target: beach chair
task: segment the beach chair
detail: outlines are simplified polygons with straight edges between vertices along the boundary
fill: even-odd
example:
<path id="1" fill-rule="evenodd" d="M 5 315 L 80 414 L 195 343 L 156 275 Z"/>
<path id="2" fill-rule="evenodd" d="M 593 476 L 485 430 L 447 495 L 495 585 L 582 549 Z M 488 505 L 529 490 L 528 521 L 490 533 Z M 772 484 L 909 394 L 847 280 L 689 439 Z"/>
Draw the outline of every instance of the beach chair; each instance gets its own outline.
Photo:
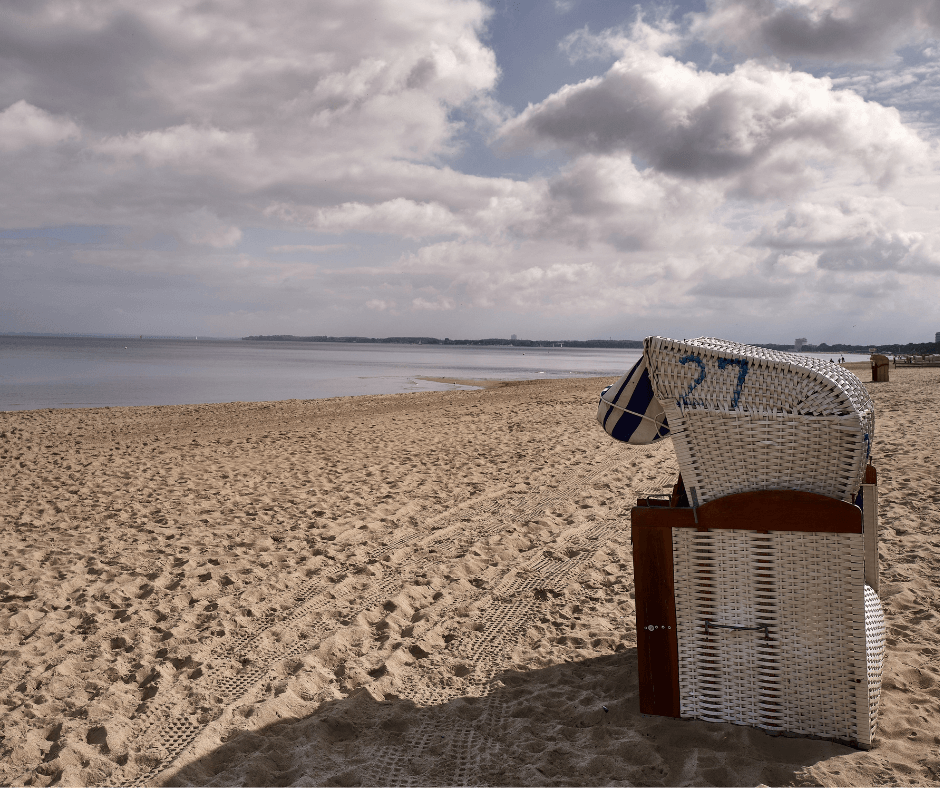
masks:
<path id="1" fill-rule="evenodd" d="M 653 336 L 644 342 L 644 359 L 653 395 L 662 408 L 681 471 L 671 497 L 640 499 L 632 512 L 640 698 L 642 713 L 757 726 L 771 732 L 815 736 L 869 748 L 875 731 L 884 654 L 884 615 L 878 598 L 876 474 L 869 461 L 874 419 L 871 398 L 857 377 L 836 364 L 705 337 L 681 342 Z"/>
<path id="2" fill-rule="evenodd" d="M 889 359 L 884 354 L 872 354 L 870 358 L 872 375 L 872 382 L 889 382 Z"/>

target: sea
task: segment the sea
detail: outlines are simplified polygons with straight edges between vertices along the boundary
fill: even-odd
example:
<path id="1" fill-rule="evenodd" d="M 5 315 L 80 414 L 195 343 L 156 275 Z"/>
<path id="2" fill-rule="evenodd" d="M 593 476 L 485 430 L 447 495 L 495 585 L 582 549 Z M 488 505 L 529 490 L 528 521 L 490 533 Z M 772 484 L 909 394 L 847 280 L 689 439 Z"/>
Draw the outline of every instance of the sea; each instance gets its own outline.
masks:
<path id="1" fill-rule="evenodd" d="M 194 404 L 324 398 L 342 396 L 461 389 L 467 386 L 427 381 L 421 377 L 468 379 L 515 380 L 574 377 L 605 377 L 613 380 L 626 372 L 640 356 L 640 349 L 533 348 L 529 347 L 328 343 L 226 339 L 173 339 L 25 336 L 0 336 L 0 411 L 117 406 Z M 846 360 L 867 360 L 867 356 L 846 355 Z"/>

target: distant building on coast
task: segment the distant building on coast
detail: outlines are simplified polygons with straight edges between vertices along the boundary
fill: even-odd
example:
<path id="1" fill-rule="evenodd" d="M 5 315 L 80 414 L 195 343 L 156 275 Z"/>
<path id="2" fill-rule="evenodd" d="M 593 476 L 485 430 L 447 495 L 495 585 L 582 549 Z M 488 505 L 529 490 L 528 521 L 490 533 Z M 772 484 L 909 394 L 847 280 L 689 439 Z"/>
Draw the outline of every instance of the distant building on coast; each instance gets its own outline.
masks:
<path id="1" fill-rule="evenodd" d="M 515 334 L 511 334 L 511 341 L 515 342 L 517 339 L 517 335 Z M 940 336 L 940 334 L 937 335 Z"/>
<path id="2" fill-rule="evenodd" d="M 935 341 L 936 343 L 940 343 L 940 332 L 936 332 L 935 337 Z"/>
<path id="3" fill-rule="evenodd" d="M 794 342 L 794 351 L 800 351 L 803 346 L 807 344 L 807 338 L 796 338 Z"/>

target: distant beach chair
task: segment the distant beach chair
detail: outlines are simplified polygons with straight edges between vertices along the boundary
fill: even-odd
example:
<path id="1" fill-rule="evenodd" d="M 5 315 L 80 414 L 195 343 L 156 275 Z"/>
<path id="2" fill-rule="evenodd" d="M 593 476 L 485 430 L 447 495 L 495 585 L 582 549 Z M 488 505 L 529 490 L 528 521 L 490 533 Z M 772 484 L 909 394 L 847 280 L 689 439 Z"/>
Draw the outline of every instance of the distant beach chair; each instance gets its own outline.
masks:
<path id="1" fill-rule="evenodd" d="M 834 363 L 708 338 L 681 341 L 650 336 L 644 343 L 644 359 L 653 395 L 663 409 L 681 472 L 671 500 L 641 499 L 632 511 L 641 712 L 751 725 L 771 731 L 804 734 L 870 747 L 875 730 L 884 654 L 884 616 L 877 594 L 877 504 L 874 468 L 869 463 L 874 421 L 872 400 L 857 377 Z"/>
<path id="2" fill-rule="evenodd" d="M 889 359 L 884 354 L 872 354 L 870 358 L 871 363 L 872 379 L 873 382 L 889 382 Z"/>

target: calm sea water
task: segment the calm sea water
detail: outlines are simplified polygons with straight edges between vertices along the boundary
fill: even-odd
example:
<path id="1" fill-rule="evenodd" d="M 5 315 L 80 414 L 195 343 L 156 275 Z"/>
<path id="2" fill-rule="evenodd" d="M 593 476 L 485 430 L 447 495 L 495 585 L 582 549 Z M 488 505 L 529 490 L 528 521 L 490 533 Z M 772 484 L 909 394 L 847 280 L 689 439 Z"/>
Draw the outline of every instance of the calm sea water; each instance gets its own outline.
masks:
<path id="1" fill-rule="evenodd" d="M 0 336 L 0 411 L 130 405 L 163 405 L 321 398 L 338 396 L 452 389 L 456 387 L 417 379 L 421 376 L 509 380 L 622 375 L 639 358 L 640 350 L 355 344 L 221 340 L 112 339 Z M 849 360 L 865 360 L 862 355 Z"/>

